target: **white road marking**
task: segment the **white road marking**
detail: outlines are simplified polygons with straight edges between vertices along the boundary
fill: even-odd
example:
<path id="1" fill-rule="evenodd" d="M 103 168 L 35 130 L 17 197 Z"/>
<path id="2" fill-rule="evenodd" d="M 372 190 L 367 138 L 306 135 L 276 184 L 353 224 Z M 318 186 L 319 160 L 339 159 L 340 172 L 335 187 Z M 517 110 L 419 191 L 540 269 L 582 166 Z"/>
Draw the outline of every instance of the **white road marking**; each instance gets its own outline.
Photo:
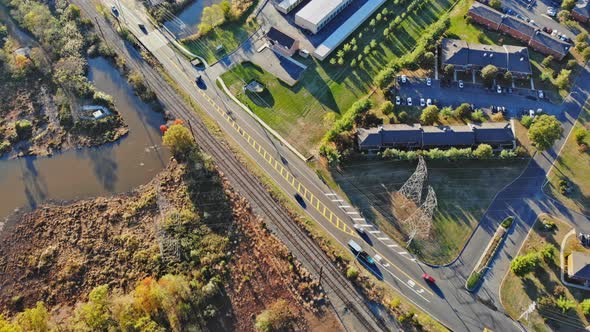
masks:
<path id="1" fill-rule="evenodd" d="M 344 202 L 344 200 L 340 199 L 334 199 L 330 201 L 334 202 Z"/>
<path id="2" fill-rule="evenodd" d="M 417 290 L 417 293 L 420 294 L 424 293 L 424 289 L 421 289 Z"/>
<path id="3" fill-rule="evenodd" d="M 360 214 L 357 212 L 346 212 L 346 214 Z"/>
<path id="4" fill-rule="evenodd" d="M 358 224 L 362 227 L 375 227 L 373 225 L 369 224 Z"/>
<path id="5" fill-rule="evenodd" d="M 365 221 L 365 219 L 363 218 L 352 218 L 353 220 L 360 221 Z"/>
<path id="6" fill-rule="evenodd" d="M 415 285 L 415 282 L 410 279 L 410 280 L 407 281 L 407 284 L 412 287 L 416 286 Z"/>
<path id="7" fill-rule="evenodd" d="M 373 231 L 368 232 L 370 233 L 373 234 L 377 234 L 381 232 L 377 230 Z"/>
<path id="8" fill-rule="evenodd" d="M 386 240 L 390 240 L 389 239 L 388 237 L 380 237 L 382 238 L 377 238 L 377 239 L 382 241 Z"/>
<path id="9" fill-rule="evenodd" d="M 389 245 L 386 246 L 390 247 L 398 247 L 398 245 L 396 244 L 393 244 Z"/>
<path id="10" fill-rule="evenodd" d="M 408 254 L 406 251 L 402 251 L 397 253 L 403 255 Z"/>
<path id="11" fill-rule="evenodd" d="M 342 205 L 338 207 L 342 208 L 349 208 L 352 206 L 346 205 Z"/>
<path id="12" fill-rule="evenodd" d="M 338 196 L 334 193 L 325 193 L 326 196 Z"/>

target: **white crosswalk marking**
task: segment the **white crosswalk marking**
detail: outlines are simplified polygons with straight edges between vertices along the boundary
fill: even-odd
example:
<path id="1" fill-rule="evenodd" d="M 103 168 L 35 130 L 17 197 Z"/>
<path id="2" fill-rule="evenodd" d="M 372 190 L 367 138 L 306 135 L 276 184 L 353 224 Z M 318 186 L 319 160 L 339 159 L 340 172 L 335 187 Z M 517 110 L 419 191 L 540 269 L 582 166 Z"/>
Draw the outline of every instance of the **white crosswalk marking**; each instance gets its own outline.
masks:
<path id="1" fill-rule="evenodd" d="M 353 220 L 358 221 L 365 221 L 365 219 L 363 218 L 352 218 Z"/>
<path id="2" fill-rule="evenodd" d="M 338 207 L 343 208 L 349 208 L 352 206 L 348 205 L 341 205 Z"/>
<path id="3" fill-rule="evenodd" d="M 330 201 L 334 202 L 344 202 L 344 200 L 340 199 L 334 199 Z"/>
<path id="4" fill-rule="evenodd" d="M 381 232 L 377 230 L 375 231 L 370 231 L 369 233 L 373 234 L 377 234 Z"/>
<path id="5" fill-rule="evenodd" d="M 389 245 L 386 246 L 390 247 L 398 247 L 398 245 L 396 244 L 393 244 Z"/>
<path id="6" fill-rule="evenodd" d="M 325 193 L 326 196 L 338 196 L 334 193 Z"/>
<path id="7" fill-rule="evenodd" d="M 388 240 L 390 239 L 386 237 L 379 237 L 381 238 L 376 238 L 381 241 Z"/>
<path id="8" fill-rule="evenodd" d="M 360 214 L 357 212 L 346 212 L 346 214 Z"/>

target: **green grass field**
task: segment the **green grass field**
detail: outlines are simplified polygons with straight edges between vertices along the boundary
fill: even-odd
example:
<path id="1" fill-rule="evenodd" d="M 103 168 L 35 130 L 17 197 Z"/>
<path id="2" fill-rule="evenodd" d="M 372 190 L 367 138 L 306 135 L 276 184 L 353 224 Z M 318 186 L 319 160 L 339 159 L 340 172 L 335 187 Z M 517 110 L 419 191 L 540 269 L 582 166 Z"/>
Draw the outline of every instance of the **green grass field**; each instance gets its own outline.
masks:
<path id="1" fill-rule="evenodd" d="M 436 161 L 427 161 L 428 173 L 427 185 L 431 185 L 436 193 L 438 205 L 432 227 L 432 236 L 427 239 L 415 239 L 412 243 L 412 251 L 423 260 L 430 263 L 441 264 L 447 263 L 456 257 L 492 200 L 495 194 L 520 174 L 529 160 L 504 161 L 495 160 L 493 161 L 460 161 L 456 162 Z M 347 162 L 340 167 L 340 171 L 322 175 L 335 187 L 362 211 L 364 217 L 378 224 L 379 229 L 400 242 L 407 241 L 407 234 L 393 209 L 399 202 L 392 201 L 392 194 L 397 191 L 415 170 L 416 163 L 393 161 L 374 160 L 359 162 Z"/>
<path id="2" fill-rule="evenodd" d="M 543 297 L 551 298 L 555 301 L 561 296 L 574 301 L 575 307 L 564 312 L 553 305 L 538 305 L 537 309 L 529 317 L 530 328 L 535 331 L 579 331 L 584 329 L 588 322 L 578 305 L 580 301 L 588 297 L 590 293 L 574 288 L 564 287 L 560 280 L 560 258 L 558 250 L 555 257 L 547 262 L 543 260 L 540 267 L 535 271 L 521 278 L 517 276 L 512 272 L 508 270 L 500 290 L 500 295 L 506 312 L 514 319 L 518 319 L 523 312 L 533 301 L 538 301 Z M 556 223 L 557 229 L 553 231 L 545 231 L 538 219 L 518 255 L 539 251 L 547 244 L 552 244 L 559 250 L 562 240 L 571 228 L 570 224 L 542 215 L 539 220 L 551 220 Z M 523 325 L 528 322 L 522 320 Z"/>
<path id="3" fill-rule="evenodd" d="M 433 0 L 427 6 L 415 13 L 409 13 L 392 37 L 384 37 L 382 31 L 390 21 L 383 20 L 371 28 L 368 20 L 351 36 L 357 39 L 358 51 L 345 55 L 345 65 L 331 65 L 327 58 L 323 63 L 311 58 L 307 59 L 296 58 L 308 67 L 300 82 L 293 87 L 288 86 L 267 73 L 249 64 L 235 67 L 232 71 L 221 76 L 234 94 L 239 94 L 238 98 L 250 106 L 254 112 L 286 138 L 303 153 L 315 152 L 320 139 L 328 128 L 356 101 L 367 94 L 372 86 L 373 78 L 389 61 L 411 51 L 420 35 L 446 11 L 453 3 L 449 0 Z M 243 94 L 241 80 L 248 81 L 255 78 L 259 80 L 270 90 L 263 99 Z M 376 49 L 367 55 L 363 53 L 363 49 L 374 38 L 377 43 Z M 353 68 L 348 64 L 359 54 L 363 54 L 362 64 Z M 404 8 L 398 8 L 389 1 L 385 5 L 391 13 L 401 13 Z M 395 15 L 390 15 L 390 20 L 394 19 Z"/>
<path id="4" fill-rule="evenodd" d="M 544 191 L 568 207 L 576 211 L 587 214 L 590 213 L 590 153 L 587 151 L 580 151 L 573 133 L 568 139 L 560 155 L 551 172 L 548 176 L 549 180 L 548 184 L 544 187 Z M 584 108 L 573 130 L 590 127 L 590 108 Z M 563 178 L 571 182 L 573 191 L 566 196 L 562 195 L 559 190 L 559 180 Z M 590 146 L 590 137 L 586 137 L 584 143 Z"/>
<path id="5" fill-rule="evenodd" d="M 257 30 L 259 26 L 255 20 L 247 21 L 247 17 L 256 6 L 257 0 L 251 7 L 249 11 L 243 15 L 240 20 L 233 22 L 227 22 L 220 26 L 215 28 L 207 34 L 196 39 L 190 38 L 183 40 L 182 44 L 194 54 L 201 56 L 210 64 L 215 62 L 230 52 L 234 50 L 252 34 Z M 219 53 L 215 49 L 220 45 L 224 48 Z"/>

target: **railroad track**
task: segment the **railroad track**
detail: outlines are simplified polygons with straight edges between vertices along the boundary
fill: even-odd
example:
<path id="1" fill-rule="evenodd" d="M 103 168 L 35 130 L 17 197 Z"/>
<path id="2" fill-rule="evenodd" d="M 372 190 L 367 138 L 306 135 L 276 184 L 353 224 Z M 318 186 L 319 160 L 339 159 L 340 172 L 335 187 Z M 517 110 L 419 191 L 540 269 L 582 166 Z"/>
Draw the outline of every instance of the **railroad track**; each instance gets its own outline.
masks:
<path id="1" fill-rule="evenodd" d="M 190 121 L 194 134 L 203 150 L 214 158 L 218 166 L 225 174 L 234 188 L 248 199 L 256 211 L 266 220 L 276 227 L 279 236 L 298 259 L 302 261 L 310 272 L 318 277 L 322 268 L 322 286 L 330 298 L 331 302 L 336 305 L 339 300 L 357 319 L 360 325 L 371 331 L 387 331 L 399 328 L 393 321 L 385 322 L 381 317 L 377 317 L 369 308 L 366 300 L 359 292 L 342 274 L 313 239 L 297 224 L 280 204 L 276 202 L 259 180 L 243 166 L 230 149 L 211 134 L 201 119 L 196 115 L 194 111 L 186 106 L 184 101 L 178 94 L 160 75 L 157 71 L 144 61 L 131 56 L 113 26 L 98 14 L 92 4 L 84 0 L 74 0 L 86 13 L 88 17 L 95 17 L 102 22 L 102 33 L 112 47 L 116 49 L 118 54 L 126 59 L 128 65 L 141 72 L 150 88 L 155 91 L 167 110 L 178 118 Z"/>

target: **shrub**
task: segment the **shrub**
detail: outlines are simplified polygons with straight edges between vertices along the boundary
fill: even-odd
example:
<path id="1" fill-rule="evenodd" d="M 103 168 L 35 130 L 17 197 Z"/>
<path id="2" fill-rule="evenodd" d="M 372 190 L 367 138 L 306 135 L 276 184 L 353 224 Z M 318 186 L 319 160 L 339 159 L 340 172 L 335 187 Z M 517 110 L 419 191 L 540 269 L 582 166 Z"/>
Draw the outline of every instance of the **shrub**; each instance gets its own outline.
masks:
<path id="1" fill-rule="evenodd" d="M 500 122 L 505 121 L 504 115 L 500 112 L 496 113 L 491 116 L 492 121 L 496 122 Z"/>
<path id="2" fill-rule="evenodd" d="M 438 107 L 434 105 L 432 105 L 425 108 L 424 108 L 421 114 L 420 119 L 421 122 L 426 125 L 431 125 L 438 121 L 439 111 Z"/>
<path id="3" fill-rule="evenodd" d="M 481 275 L 482 274 L 478 272 L 474 272 L 468 277 L 466 285 L 469 290 L 475 289 L 473 288 L 476 287 L 479 282 Z"/>
<path id="4" fill-rule="evenodd" d="M 339 151 L 335 148 L 334 147 L 323 144 L 320 148 L 320 155 L 325 156 L 330 166 L 334 166 L 340 163 L 342 157 Z"/>
<path id="5" fill-rule="evenodd" d="M 542 61 L 543 68 L 544 67 L 549 67 L 549 66 L 554 59 L 554 57 L 550 55 L 546 56 Z"/>
<path id="6" fill-rule="evenodd" d="M 511 271 L 516 275 L 521 277 L 533 271 L 540 263 L 540 259 L 538 254 L 534 253 L 530 253 L 525 255 L 515 257 L 510 266 Z"/>
<path id="7" fill-rule="evenodd" d="M 582 144 L 587 136 L 588 132 L 585 128 L 579 128 L 575 130 L 574 134 L 576 141 L 578 145 Z"/>
<path id="8" fill-rule="evenodd" d="M 408 121 L 408 119 L 409 117 L 407 112 L 405 111 L 403 111 L 399 113 L 398 116 L 399 121 L 403 123 Z"/>
<path id="9" fill-rule="evenodd" d="M 349 266 L 346 272 L 346 274 L 347 278 L 351 280 L 355 280 L 358 278 L 359 272 L 357 269 L 352 266 Z"/>
<path id="10" fill-rule="evenodd" d="M 473 153 L 476 158 L 479 159 L 490 159 L 493 155 L 493 150 L 491 146 L 487 144 L 480 144 Z"/>
<path id="11" fill-rule="evenodd" d="M 32 134 L 32 123 L 28 120 L 20 120 L 15 123 L 15 127 L 17 135 L 20 140 L 29 138 Z"/>
<path id="12" fill-rule="evenodd" d="M 561 309 L 564 314 L 571 309 L 576 305 L 575 301 L 564 296 L 560 296 L 557 300 L 556 303 L 557 307 Z"/>
<path id="13" fill-rule="evenodd" d="M 393 113 L 394 108 L 394 104 L 390 101 L 385 101 L 380 107 L 381 112 L 386 115 L 389 115 Z"/>
<path id="14" fill-rule="evenodd" d="M 532 117 L 528 115 L 523 115 L 520 121 L 523 126 L 528 129 L 532 125 L 533 121 L 533 119 Z"/>
<path id="15" fill-rule="evenodd" d="M 585 315 L 590 315 L 590 299 L 584 299 L 580 304 L 582 311 Z"/>
<path id="16" fill-rule="evenodd" d="M 396 309 L 400 306 L 401 302 L 401 300 L 399 298 L 395 297 L 394 298 L 393 297 L 389 303 L 389 307 L 392 309 Z M 590 302 L 590 300 L 588 301 Z M 588 304 L 590 305 L 590 303 Z"/>
<path id="17" fill-rule="evenodd" d="M 470 106 L 468 103 L 464 103 L 460 105 L 454 110 L 454 116 L 459 119 L 463 119 L 468 117 L 470 114 Z"/>
<path id="18" fill-rule="evenodd" d="M 506 229 L 508 229 L 511 225 L 513 223 L 514 217 L 507 217 L 506 220 L 505 218 L 501 224 L 501 226 L 505 228 Z"/>
<path id="19" fill-rule="evenodd" d="M 471 118 L 472 120 L 477 122 L 481 122 L 485 121 L 485 119 L 484 114 L 482 110 L 476 110 L 471 114 Z M 501 113 L 496 113 L 499 114 L 501 115 Z"/>
<path id="20" fill-rule="evenodd" d="M 555 257 L 557 249 L 556 249 L 554 245 L 548 243 L 546 244 L 545 244 L 541 250 L 541 255 L 543 259 L 547 262 L 548 262 L 552 261 Z"/>
<path id="21" fill-rule="evenodd" d="M 500 154 L 500 158 L 503 159 L 510 159 L 515 158 L 517 157 L 517 153 L 515 151 L 507 150 L 502 150 Z"/>
<path id="22" fill-rule="evenodd" d="M 263 311 L 256 317 L 256 321 L 255 325 L 258 330 L 263 332 L 287 330 L 295 317 L 292 311 L 289 309 L 288 304 L 284 299 L 281 299 L 271 304 L 269 308 Z"/>

